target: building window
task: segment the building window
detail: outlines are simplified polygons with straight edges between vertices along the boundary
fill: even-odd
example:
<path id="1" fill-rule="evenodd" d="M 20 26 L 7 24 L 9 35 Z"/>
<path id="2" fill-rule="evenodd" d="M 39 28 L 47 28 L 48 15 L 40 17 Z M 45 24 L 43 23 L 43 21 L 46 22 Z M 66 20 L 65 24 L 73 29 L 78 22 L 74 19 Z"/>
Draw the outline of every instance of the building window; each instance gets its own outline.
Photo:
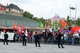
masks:
<path id="1" fill-rule="evenodd" d="M 10 9 L 9 10 L 10 12 Z"/>

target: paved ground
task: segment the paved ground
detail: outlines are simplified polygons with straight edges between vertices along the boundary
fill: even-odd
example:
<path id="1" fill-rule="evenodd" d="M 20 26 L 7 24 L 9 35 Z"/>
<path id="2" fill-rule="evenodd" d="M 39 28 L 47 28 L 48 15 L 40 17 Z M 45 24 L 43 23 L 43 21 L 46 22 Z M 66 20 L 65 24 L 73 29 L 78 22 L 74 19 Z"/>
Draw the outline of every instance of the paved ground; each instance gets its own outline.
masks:
<path id="1" fill-rule="evenodd" d="M 9 45 L 3 45 L 3 43 L 0 43 L 0 53 L 80 53 L 80 46 L 74 46 L 68 45 L 64 45 L 65 48 L 64 49 L 62 48 L 58 48 L 57 45 L 45 44 L 41 44 L 41 47 L 35 47 L 35 45 L 33 44 L 29 44 L 28 42 L 27 46 L 22 46 L 22 44 L 20 43 L 9 43 Z"/>

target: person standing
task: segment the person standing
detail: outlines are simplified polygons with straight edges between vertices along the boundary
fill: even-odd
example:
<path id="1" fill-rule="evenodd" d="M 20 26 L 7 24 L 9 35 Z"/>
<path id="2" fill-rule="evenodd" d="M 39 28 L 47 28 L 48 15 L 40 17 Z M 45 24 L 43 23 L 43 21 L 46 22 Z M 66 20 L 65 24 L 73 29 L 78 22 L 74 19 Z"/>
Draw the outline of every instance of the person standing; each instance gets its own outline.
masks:
<path id="1" fill-rule="evenodd" d="M 6 45 L 8 45 L 8 36 L 7 32 L 5 32 L 4 37 L 4 46 L 6 42 Z"/>
<path id="2" fill-rule="evenodd" d="M 64 48 L 62 43 L 63 35 L 59 30 L 57 35 L 58 37 L 58 48 L 60 48 L 60 44 L 62 48 Z"/>
<path id="3" fill-rule="evenodd" d="M 21 35 L 22 39 L 22 45 L 25 46 L 26 46 L 26 34 L 25 36 L 24 32 L 23 30 Z"/>
<path id="4" fill-rule="evenodd" d="M 72 43 L 72 34 L 70 32 L 68 36 L 68 42 L 70 46 Z"/>
<path id="5" fill-rule="evenodd" d="M 67 42 L 68 38 L 67 33 L 65 31 L 64 38 L 64 43 L 67 44 L 68 40 Z"/>
<path id="6" fill-rule="evenodd" d="M 32 35 L 32 43 L 34 43 L 35 39 L 34 38 L 35 32 L 33 32 Z"/>
<path id="7" fill-rule="evenodd" d="M 49 39 L 48 42 L 51 43 L 52 41 L 52 36 L 53 36 L 52 32 L 49 31 L 48 34 Z"/>
<path id="8" fill-rule="evenodd" d="M 46 28 L 45 30 L 45 43 L 48 43 L 48 39 L 49 37 L 48 36 L 48 32 Z"/>
<path id="9" fill-rule="evenodd" d="M 35 45 L 37 48 L 37 43 L 40 48 L 41 46 L 40 45 L 40 41 L 41 37 L 39 33 L 40 32 L 35 32 L 34 39 L 35 37 Z"/>

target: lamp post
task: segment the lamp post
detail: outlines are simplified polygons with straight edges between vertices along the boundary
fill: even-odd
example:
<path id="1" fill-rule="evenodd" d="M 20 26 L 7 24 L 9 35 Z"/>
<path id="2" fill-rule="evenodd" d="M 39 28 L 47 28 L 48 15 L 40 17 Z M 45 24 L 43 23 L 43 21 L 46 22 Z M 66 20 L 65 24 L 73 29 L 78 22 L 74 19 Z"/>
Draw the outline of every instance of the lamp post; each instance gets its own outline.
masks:
<path id="1" fill-rule="evenodd" d="M 74 10 L 75 12 L 75 17 L 73 18 L 72 19 L 74 26 L 76 23 L 76 15 L 77 9 L 77 5 L 76 3 L 76 7 L 70 7 L 70 6 L 69 4 L 70 14 L 70 19 L 71 17 L 71 10 Z"/>

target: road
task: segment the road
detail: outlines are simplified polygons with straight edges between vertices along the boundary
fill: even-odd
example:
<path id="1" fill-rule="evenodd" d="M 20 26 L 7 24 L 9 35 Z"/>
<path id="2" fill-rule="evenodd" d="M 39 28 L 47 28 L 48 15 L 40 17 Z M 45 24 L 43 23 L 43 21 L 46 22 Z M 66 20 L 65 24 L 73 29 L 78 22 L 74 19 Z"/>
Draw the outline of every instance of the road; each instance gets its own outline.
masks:
<path id="1" fill-rule="evenodd" d="M 9 43 L 9 45 L 3 45 L 3 43 L 0 43 L 0 53 L 80 53 L 80 46 L 76 46 L 68 45 L 64 45 L 65 48 L 58 48 L 57 45 L 51 44 L 41 44 L 41 47 L 35 47 L 35 45 L 30 43 L 27 43 L 27 46 L 22 46 L 22 44 L 20 43 Z"/>

